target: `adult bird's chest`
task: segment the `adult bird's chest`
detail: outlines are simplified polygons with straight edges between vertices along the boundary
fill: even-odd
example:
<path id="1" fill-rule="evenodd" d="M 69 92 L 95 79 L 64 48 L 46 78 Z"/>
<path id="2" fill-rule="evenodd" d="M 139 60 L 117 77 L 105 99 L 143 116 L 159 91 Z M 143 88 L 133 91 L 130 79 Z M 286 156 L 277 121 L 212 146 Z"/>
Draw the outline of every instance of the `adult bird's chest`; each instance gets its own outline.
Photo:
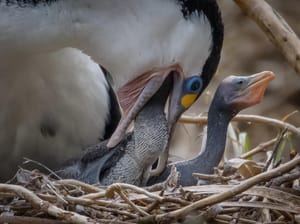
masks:
<path id="1" fill-rule="evenodd" d="M 6 172 L 1 172 L 0 180 L 5 180 L 13 175 L 25 157 L 38 161 L 53 169 L 64 161 L 79 154 L 85 146 L 98 142 L 100 137 L 104 138 L 106 123 L 109 118 L 109 98 L 106 81 L 97 63 L 91 63 L 89 57 L 74 49 L 64 49 L 50 54 L 41 54 L 35 57 L 24 59 L 8 69 L 0 65 L 0 102 L 1 106 L 0 113 L 0 143 L 1 147 L 0 154 L 1 159 L 0 168 Z M 76 69 L 75 73 L 68 68 Z M 66 68 L 65 63 L 71 66 Z"/>

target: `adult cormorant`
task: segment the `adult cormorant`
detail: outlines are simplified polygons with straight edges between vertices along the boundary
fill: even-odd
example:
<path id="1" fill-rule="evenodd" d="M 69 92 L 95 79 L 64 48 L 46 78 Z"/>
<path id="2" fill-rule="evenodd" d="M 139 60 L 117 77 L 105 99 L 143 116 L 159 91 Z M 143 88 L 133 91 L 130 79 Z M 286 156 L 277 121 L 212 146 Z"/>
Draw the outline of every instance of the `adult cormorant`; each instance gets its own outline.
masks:
<path id="1" fill-rule="evenodd" d="M 115 90 L 119 89 L 118 96 L 124 113 L 118 127 L 107 145 L 112 148 L 122 139 L 128 126 L 138 112 L 158 89 L 168 75 L 172 74 L 174 79 L 168 115 L 169 128 L 177 120 L 183 108 L 187 109 L 201 93 L 188 95 L 182 99 L 183 84 L 189 76 L 202 76 L 203 86 L 207 86 L 216 70 L 219 61 L 223 38 L 223 26 L 216 0 L 55 0 L 0 0 L 0 75 L 1 87 L 0 135 L 1 157 L 9 164 L 5 159 L 15 156 L 30 156 L 25 152 L 29 150 L 32 159 L 38 159 L 47 149 L 54 155 L 46 152 L 48 161 L 41 161 L 48 165 L 49 160 L 54 162 L 56 155 L 61 155 L 65 160 L 64 154 L 76 154 L 83 145 L 96 143 L 96 136 L 103 137 L 110 102 L 107 89 L 99 87 L 99 77 L 86 73 L 92 73 L 96 63 L 104 67 L 112 76 Z M 152 79 L 156 79 L 156 86 L 146 95 L 142 93 Z M 84 69 L 78 73 L 77 66 L 72 66 L 77 60 L 80 65 L 83 52 L 87 55 L 82 65 Z M 46 63 L 53 64 L 46 69 L 42 66 Z M 70 51 L 66 48 L 76 48 L 81 51 Z M 59 60 L 56 64 L 55 56 L 49 54 L 54 54 Z M 51 67 L 58 69 L 57 74 Z M 68 75 L 73 74 L 74 80 Z M 25 91 L 18 91 L 22 87 Z M 86 135 L 92 131 L 93 135 Z"/>

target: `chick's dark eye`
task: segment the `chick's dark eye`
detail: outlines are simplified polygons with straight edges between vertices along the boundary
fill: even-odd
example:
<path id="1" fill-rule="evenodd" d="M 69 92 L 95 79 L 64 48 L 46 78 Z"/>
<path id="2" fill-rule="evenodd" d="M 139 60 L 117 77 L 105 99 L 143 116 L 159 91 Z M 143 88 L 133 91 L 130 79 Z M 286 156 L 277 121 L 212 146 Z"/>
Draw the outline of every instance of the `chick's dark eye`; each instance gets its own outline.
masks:
<path id="1" fill-rule="evenodd" d="M 238 82 L 237 80 L 237 84 L 241 85 L 245 82 L 243 80 L 239 80 Z"/>

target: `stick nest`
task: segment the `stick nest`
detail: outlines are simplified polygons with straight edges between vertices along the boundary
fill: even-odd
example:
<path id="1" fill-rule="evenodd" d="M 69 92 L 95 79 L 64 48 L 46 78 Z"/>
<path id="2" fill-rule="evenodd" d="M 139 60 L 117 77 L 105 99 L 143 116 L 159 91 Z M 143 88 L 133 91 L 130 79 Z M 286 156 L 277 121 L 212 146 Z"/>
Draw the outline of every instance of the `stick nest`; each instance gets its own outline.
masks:
<path id="1" fill-rule="evenodd" d="M 215 175 L 194 174 L 206 181 L 206 185 L 186 187 L 182 188 L 176 184 L 178 174 L 175 168 L 166 182 L 151 187 L 143 188 L 127 184 L 116 183 L 104 188 L 98 186 L 86 184 L 78 181 L 53 178 L 36 170 L 31 171 L 20 169 L 12 184 L 0 184 L 0 223 L 123 223 L 201 223 L 205 222 L 212 223 L 299 223 L 300 205 L 300 189 L 299 185 L 300 169 L 300 157 L 296 155 L 294 159 L 276 168 L 260 173 L 249 178 L 245 178 L 240 174 L 238 169 L 228 176 L 224 176 L 224 170 L 218 169 Z"/>

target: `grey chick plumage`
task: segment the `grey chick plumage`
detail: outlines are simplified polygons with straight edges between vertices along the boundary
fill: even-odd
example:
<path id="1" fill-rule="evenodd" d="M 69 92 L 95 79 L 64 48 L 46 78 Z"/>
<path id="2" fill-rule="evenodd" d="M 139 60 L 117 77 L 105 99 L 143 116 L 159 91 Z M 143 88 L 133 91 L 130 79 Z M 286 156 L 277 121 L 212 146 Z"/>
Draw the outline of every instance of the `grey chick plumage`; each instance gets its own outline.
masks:
<path id="1" fill-rule="evenodd" d="M 160 89 L 143 108 L 139 113 L 135 119 L 133 132 L 129 133 L 117 146 L 111 149 L 107 147 L 107 141 L 102 142 L 87 149 L 79 160 L 75 160 L 58 172 L 61 177 L 78 179 L 91 184 L 98 183 L 102 185 L 107 185 L 118 182 L 134 184 L 140 186 L 144 186 L 149 178 L 149 172 L 152 166 L 162 151 L 167 145 L 169 137 L 168 125 L 164 111 L 164 109 L 172 84 L 172 78 L 170 75 L 164 82 Z"/>

